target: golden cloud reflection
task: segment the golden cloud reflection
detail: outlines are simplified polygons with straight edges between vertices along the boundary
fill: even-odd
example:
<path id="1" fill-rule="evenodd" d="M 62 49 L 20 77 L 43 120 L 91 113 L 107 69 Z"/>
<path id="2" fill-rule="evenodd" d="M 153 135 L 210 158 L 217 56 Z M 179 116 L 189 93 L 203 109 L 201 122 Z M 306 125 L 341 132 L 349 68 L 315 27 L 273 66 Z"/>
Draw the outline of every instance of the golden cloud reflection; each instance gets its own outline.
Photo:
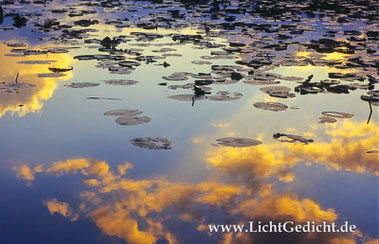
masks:
<path id="1" fill-rule="evenodd" d="M 373 123 L 368 125 L 364 122 L 360 123 L 345 120 L 333 125 L 326 125 L 326 133 L 330 138 L 330 142 L 315 142 L 305 146 L 303 145 L 287 143 L 277 143 L 265 144 L 255 147 L 242 148 L 220 147 L 206 152 L 209 167 L 217 170 L 235 178 L 242 178 L 242 180 L 251 179 L 257 179 L 269 176 L 275 176 L 285 182 L 291 182 L 295 177 L 291 170 L 294 165 L 301 162 L 307 162 L 320 164 L 325 166 L 329 169 L 351 171 L 357 173 L 363 173 L 379 175 L 378 156 L 374 153 L 366 153 L 366 151 L 376 148 L 379 143 L 379 129 L 377 125 Z M 313 131 L 303 134 L 313 134 Z"/>
<path id="2" fill-rule="evenodd" d="M 57 78 L 41 78 L 37 77 L 37 74 L 44 73 L 50 73 L 49 67 L 67 67 L 72 65 L 74 61 L 67 53 L 50 53 L 47 55 L 31 55 L 19 57 L 15 56 L 2 56 L 0 60 L 0 83 L 11 83 L 15 82 L 16 75 L 19 73 L 18 82 L 33 84 L 36 87 L 25 88 L 21 88 L 19 93 L 12 93 L 0 92 L 0 118 L 8 111 L 13 115 L 23 116 L 29 113 L 35 113 L 40 111 L 43 106 L 43 102 L 51 98 L 59 80 L 66 80 L 72 77 L 72 72 L 67 72 L 65 76 Z M 48 61 L 50 60 L 55 62 L 48 64 L 23 64 L 18 62 L 29 61 Z M 5 54 L 9 54 L 11 49 L 4 44 L 0 42 L 0 53 Z M 43 45 L 28 47 L 32 50 L 42 50 L 48 47 Z"/>
<path id="3" fill-rule="evenodd" d="M 46 168 L 39 166 L 32 169 L 25 165 L 19 168 L 23 173 L 17 172 L 18 177 L 32 181 L 38 174 L 50 174 L 58 176 L 66 174 L 81 174 L 84 178 L 83 183 L 88 186 L 87 190 L 79 193 L 81 202 L 78 209 L 72 209 L 68 203 L 54 198 L 43 202 L 51 214 L 58 213 L 73 221 L 80 217 L 90 218 L 104 233 L 121 238 L 128 243 L 155 243 L 160 240 L 166 240 L 170 243 L 181 243 L 181 234 L 169 227 L 169 221 L 184 222 L 193 222 L 196 226 L 197 231 L 209 233 L 208 224 L 214 224 L 218 212 L 227 216 L 228 222 L 235 224 L 243 224 L 252 219 L 279 221 L 284 220 L 291 220 L 297 223 L 304 222 L 308 220 L 319 222 L 326 221 L 331 222 L 339 219 L 335 209 L 330 208 L 326 209 L 311 199 L 301 198 L 296 193 L 282 193 L 276 192 L 274 183 L 268 183 L 263 180 L 254 185 L 242 180 L 236 183 L 224 182 L 221 177 L 216 177 L 197 183 L 174 182 L 162 177 L 149 179 L 128 179 L 127 172 L 133 167 L 129 161 L 118 166 L 117 171 L 112 171 L 108 163 L 100 160 L 88 158 L 82 158 L 56 162 Z M 285 172 L 290 164 L 286 165 L 280 160 L 291 159 L 283 152 L 278 158 L 267 158 L 260 156 L 261 160 L 271 160 L 267 169 L 261 165 L 248 164 L 245 155 L 252 151 L 244 151 L 240 155 L 243 160 L 237 161 L 227 167 L 225 163 L 215 164 L 216 159 L 212 160 L 214 168 L 224 173 L 228 172 L 232 173 L 250 167 L 250 172 L 261 173 L 266 176 L 269 169 L 274 170 L 280 175 L 286 176 Z M 334 233 L 316 235 L 308 234 L 294 234 L 291 238 L 304 241 L 311 240 L 321 243 L 344 243 L 349 240 L 355 243 L 355 239 L 364 236 L 359 232 L 352 234 L 344 234 Z M 240 233 L 233 235 L 227 234 L 223 236 L 223 243 L 244 243 L 261 242 L 263 237 L 259 235 L 251 235 L 244 233 Z M 224 160 L 228 158 L 238 159 L 236 151 L 232 153 L 225 151 L 218 160 Z M 272 154 L 266 147 L 261 153 Z M 292 164 L 297 162 L 293 159 Z"/>

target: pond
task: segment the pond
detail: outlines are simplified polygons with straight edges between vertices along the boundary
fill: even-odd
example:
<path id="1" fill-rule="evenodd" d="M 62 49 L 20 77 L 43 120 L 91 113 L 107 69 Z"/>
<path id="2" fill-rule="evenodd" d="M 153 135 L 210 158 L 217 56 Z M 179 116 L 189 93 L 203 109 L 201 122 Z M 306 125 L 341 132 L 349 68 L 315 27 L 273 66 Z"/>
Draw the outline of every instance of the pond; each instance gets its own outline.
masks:
<path id="1" fill-rule="evenodd" d="M 378 20 L 374 1 L 305 1 L 300 4 L 289 1 L 193 1 L 155 0 L 149 1 L 36 0 L 32 1 L 1 1 L 0 34 L 0 243 L 279 243 L 377 243 L 377 210 L 379 163 Z M 248 225 L 250 221 L 272 222 L 319 223 L 354 224 L 358 230 L 352 233 L 280 233 L 210 232 L 210 225 Z"/>

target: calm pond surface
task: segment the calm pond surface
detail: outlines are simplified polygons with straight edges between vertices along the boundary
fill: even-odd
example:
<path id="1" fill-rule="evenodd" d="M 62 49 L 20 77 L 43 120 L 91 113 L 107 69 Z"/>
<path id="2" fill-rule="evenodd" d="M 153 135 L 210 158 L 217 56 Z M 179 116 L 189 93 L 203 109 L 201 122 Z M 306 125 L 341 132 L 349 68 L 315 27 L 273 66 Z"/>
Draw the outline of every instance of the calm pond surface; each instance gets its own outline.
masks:
<path id="1" fill-rule="evenodd" d="M 0 243 L 285 243 L 377 243 L 379 158 L 378 21 L 375 1 L 306 1 L 296 4 L 290 1 L 176 1 L 172 0 L 134 1 L 70 1 L 35 1 L 1 1 L 0 31 Z M 208 224 L 245 224 L 258 220 L 264 223 L 290 221 L 300 224 L 309 221 L 356 225 L 357 231 L 353 233 L 210 233 Z"/>

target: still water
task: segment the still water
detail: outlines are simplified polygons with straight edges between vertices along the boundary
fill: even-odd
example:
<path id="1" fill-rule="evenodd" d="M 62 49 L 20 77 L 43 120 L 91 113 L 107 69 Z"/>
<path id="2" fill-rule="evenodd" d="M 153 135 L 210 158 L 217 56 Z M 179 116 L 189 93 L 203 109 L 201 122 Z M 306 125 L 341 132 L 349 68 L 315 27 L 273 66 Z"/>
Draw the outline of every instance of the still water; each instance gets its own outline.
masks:
<path id="1" fill-rule="evenodd" d="M 1 3 L 4 16 L 0 32 L 0 243 L 377 243 L 378 145 L 378 34 L 374 0 L 361 5 L 342 1 L 330 4 L 308 1 L 298 5 L 288 2 L 264 1 L 253 3 L 249 1 L 18 1 Z M 300 224 L 309 221 L 341 224 L 346 221 L 357 226 L 356 233 L 270 233 L 209 233 L 209 224 L 243 224 L 258 220 L 264 222 L 293 221 Z"/>

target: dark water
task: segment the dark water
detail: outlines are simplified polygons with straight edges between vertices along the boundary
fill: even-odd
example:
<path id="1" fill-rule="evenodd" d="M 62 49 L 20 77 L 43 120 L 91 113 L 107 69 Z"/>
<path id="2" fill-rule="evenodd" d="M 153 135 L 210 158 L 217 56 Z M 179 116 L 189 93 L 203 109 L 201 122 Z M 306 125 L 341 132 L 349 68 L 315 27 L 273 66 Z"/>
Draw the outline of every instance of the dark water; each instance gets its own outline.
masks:
<path id="1" fill-rule="evenodd" d="M 0 33 L 0 243 L 377 243 L 378 151 L 379 136 L 378 123 L 378 23 L 375 1 L 356 2 L 342 1 L 308 1 L 300 3 L 271 1 L 252 2 L 248 1 L 86 1 L 32 1 L 2 2 L 3 16 Z M 357 226 L 355 233 L 274 233 L 268 234 L 246 233 L 209 233 L 209 224 L 246 224 L 258 220 L 264 222 L 292 221 L 300 224 L 309 221 L 342 224 L 346 221 Z"/>

